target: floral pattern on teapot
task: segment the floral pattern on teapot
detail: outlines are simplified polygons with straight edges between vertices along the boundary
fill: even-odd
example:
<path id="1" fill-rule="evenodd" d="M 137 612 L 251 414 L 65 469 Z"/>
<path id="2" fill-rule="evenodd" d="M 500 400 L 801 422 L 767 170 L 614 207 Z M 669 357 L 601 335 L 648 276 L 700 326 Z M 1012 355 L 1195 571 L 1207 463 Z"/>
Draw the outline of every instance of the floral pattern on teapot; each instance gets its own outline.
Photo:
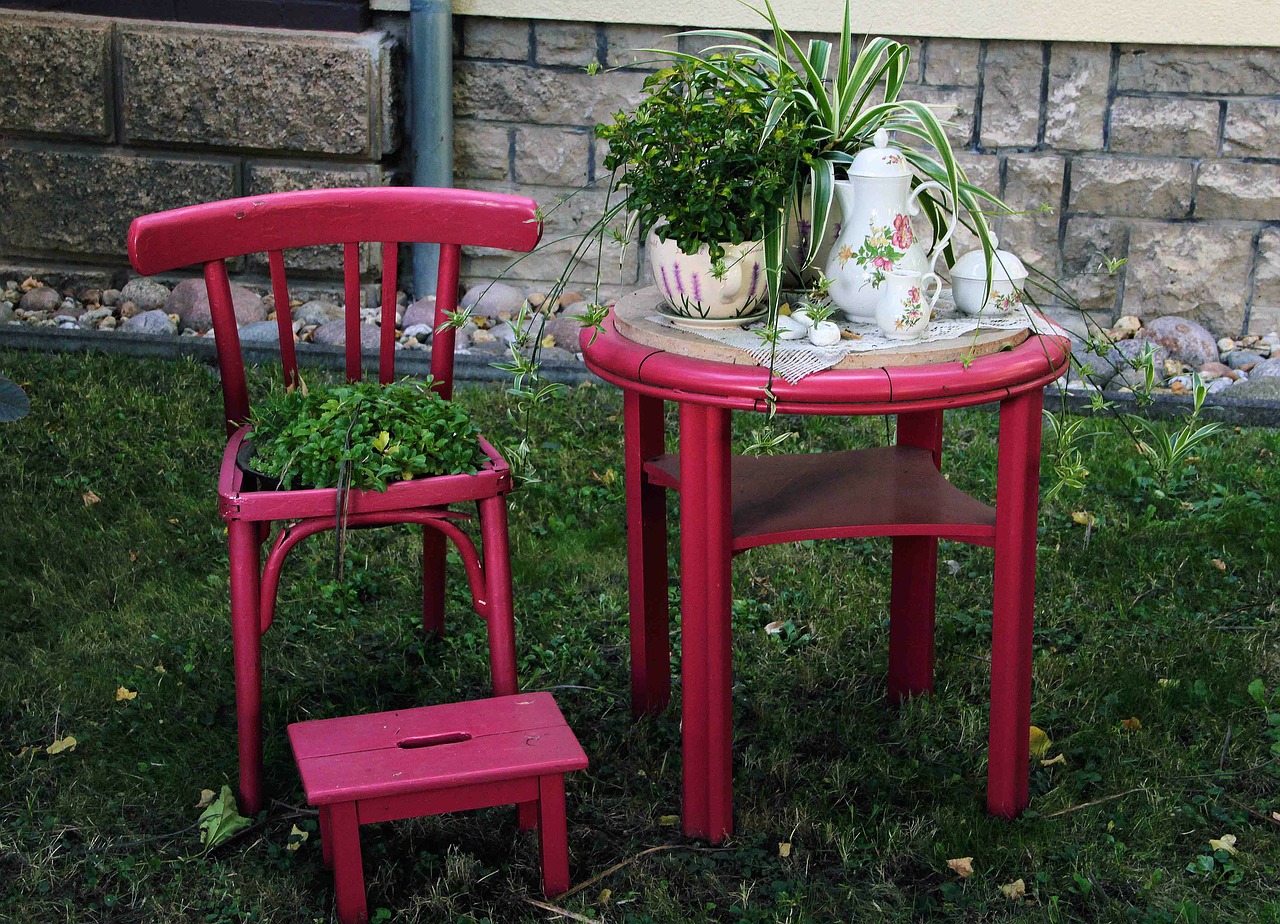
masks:
<path id="1" fill-rule="evenodd" d="M 872 288 L 878 289 L 884 281 L 885 273 L 892 271 L 914 241 L 914 234 L 908 216 L 900 214 L 895 215 L 891 225 L 876 226 L 878 216 L 873 214 L 869 226 L 869 232 L 856 252 L 848 243 L 841 247 L 838 253 L 838 259 L 842 269 L 852 258 L 860 266 L 867 270 L 867 280 Z"/>
<path id="2" fill-rule="evenodd" d="M 900 313 L 894 324 L 897 330 L 914 328 L 924 316 L 924 309 L 922 303 L 922 294 L 920 286 L 912 286 L 908 291 L 906 297 L 900 302 L 905 311 Z"/>

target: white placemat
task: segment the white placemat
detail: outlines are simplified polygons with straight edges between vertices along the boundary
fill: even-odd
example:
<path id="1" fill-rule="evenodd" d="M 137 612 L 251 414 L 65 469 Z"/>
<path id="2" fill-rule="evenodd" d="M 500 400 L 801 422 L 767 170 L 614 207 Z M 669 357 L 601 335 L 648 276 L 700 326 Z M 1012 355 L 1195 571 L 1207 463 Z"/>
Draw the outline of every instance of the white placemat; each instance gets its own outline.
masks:
<path id="1" fill-rule="evenodd" d="M 933 317 L 924 336 L 912 341 L 895 340 L 885 336 L 874 322 L 847 321 L 838 311 L 833 318 L 843 332 L 854 334 L 852 338 L 845 336 L 831 347 L 817 347 L 804 340 L 779 340 L 776 347 L 762 340 L 758 334 L 766 328 L 764 322 L 757 322 L 744 328 L 698 329 L 678 328 L 748 353 L 762 366 L 769 366 L 772 358 L 773 371 L 792 385 L 807 376 L 834 366 L 848 354 L 890 349 L 899 350 L 914 344 L 964 337 L 979 330 L 1017 330 L 1028 329 L 1037 334 L 1068 335 L 1062 328 L 1030 309 L 1024 308 L 1007 315 L 971 317 L 956 310 L 949 291 L 945 291 L 935 308 Z M 654 315 L 646 320 L 670 327 L 678 327 L 667 317 Z"/>

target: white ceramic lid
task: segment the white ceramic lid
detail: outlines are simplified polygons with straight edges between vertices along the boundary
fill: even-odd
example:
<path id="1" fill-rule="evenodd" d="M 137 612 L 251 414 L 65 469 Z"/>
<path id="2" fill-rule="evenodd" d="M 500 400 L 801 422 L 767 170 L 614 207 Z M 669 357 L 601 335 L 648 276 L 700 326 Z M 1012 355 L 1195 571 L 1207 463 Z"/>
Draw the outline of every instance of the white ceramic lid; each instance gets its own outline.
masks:
<path id="1" fill-rule="evenodd" d="M 1028 276 L 1028 272 L 1020 259 L 1009 251 L 996 249 L 993 254 L 992 263 L 992 280 L 1025 280 Z M 957 278 L 986 280 L 986 268 L 983 252 L 980 248 L 968 252 L 959 257 L 950 271 L 951 278 Z M 991 238 L 993 247 L 998 247 L 999 239 L 993 234 Z"/>
<path id="2" fill-rule="evenodd" d="M 911 172 L 907 161 L 900 149 L 890 146 L 888 142 L 888 134 L 883 128 L 874 134 L 874 147 L 865 148 L 857 154 L 848 169 L 849 177 L 894 177 L 909 176 Z"/>

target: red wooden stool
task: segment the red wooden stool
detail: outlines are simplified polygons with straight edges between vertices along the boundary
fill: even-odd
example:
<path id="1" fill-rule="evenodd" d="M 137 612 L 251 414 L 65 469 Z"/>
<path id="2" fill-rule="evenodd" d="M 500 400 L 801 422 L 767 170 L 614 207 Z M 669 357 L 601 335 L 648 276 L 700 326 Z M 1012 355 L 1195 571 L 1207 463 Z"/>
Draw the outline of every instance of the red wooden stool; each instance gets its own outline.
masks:
<path id="1" fill-rule="evenodd" d="M 368 921 L 358 828 L 364 824 L 510 804 L 536 807 L 544 894 L 553 898 L 569 886 L 564 773 L 586 768 L 588 759 L 549 693 L 536 693 L 404 710 L 290 724 L 288 731 L 309 804 L 319 807 L 322 851 L 325 864 L 334 870 L 338 917 L 343 924 Z"/>

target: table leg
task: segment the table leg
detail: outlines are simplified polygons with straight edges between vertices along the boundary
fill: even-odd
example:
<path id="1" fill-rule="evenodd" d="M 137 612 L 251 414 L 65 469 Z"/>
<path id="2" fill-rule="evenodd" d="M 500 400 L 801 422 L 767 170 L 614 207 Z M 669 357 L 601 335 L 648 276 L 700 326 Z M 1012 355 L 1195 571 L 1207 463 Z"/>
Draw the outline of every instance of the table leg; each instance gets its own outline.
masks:
<path id="1" fill-rule="evenodd" d="M 718 844 L 732 832 L 732 709 L 731 584 L 732 534 L 730 435 L 732 414 L 725 409 L 682 404 L 680 428 L 681 488 L 682 686 L 682 726 L 684 765 L 684 832 Z"/>
<path id="2" fill-rule="evenodd" d="M 1002 817 L 1015 817 L 1028 805 L 1028 774 L 1038 490 L 1043 390 L 1034 390 L 1006 400 L 1001 404 L 997 477 L 989 757 L 988 762 L 988 811 Z"/>
<path id="3" fill-rule="evenodd" d="M 626 491 L 632 691 L 632 710 L 635 715 L 663 712 L 670 700 L 670 659 L 665 488 L 649 483 L 643 471 L 644 461 L 664 452 L 663 402 L 628 390 L 624 395 Z"/>
<path id="4" fill-rule="evenodd" d="M 888 690 L 890 698 L 900 701 L 915 695 L 932 692 L 934 684 L 934 646 L 938 539 L 930 536 L 908 536 L 893 538 L 890 616 Z M 933 453 L 935 466 L 940 466 L 942 444 L 943 412 L 939 410 L 898 415 L 898 445 L 927 449 Z"/>

